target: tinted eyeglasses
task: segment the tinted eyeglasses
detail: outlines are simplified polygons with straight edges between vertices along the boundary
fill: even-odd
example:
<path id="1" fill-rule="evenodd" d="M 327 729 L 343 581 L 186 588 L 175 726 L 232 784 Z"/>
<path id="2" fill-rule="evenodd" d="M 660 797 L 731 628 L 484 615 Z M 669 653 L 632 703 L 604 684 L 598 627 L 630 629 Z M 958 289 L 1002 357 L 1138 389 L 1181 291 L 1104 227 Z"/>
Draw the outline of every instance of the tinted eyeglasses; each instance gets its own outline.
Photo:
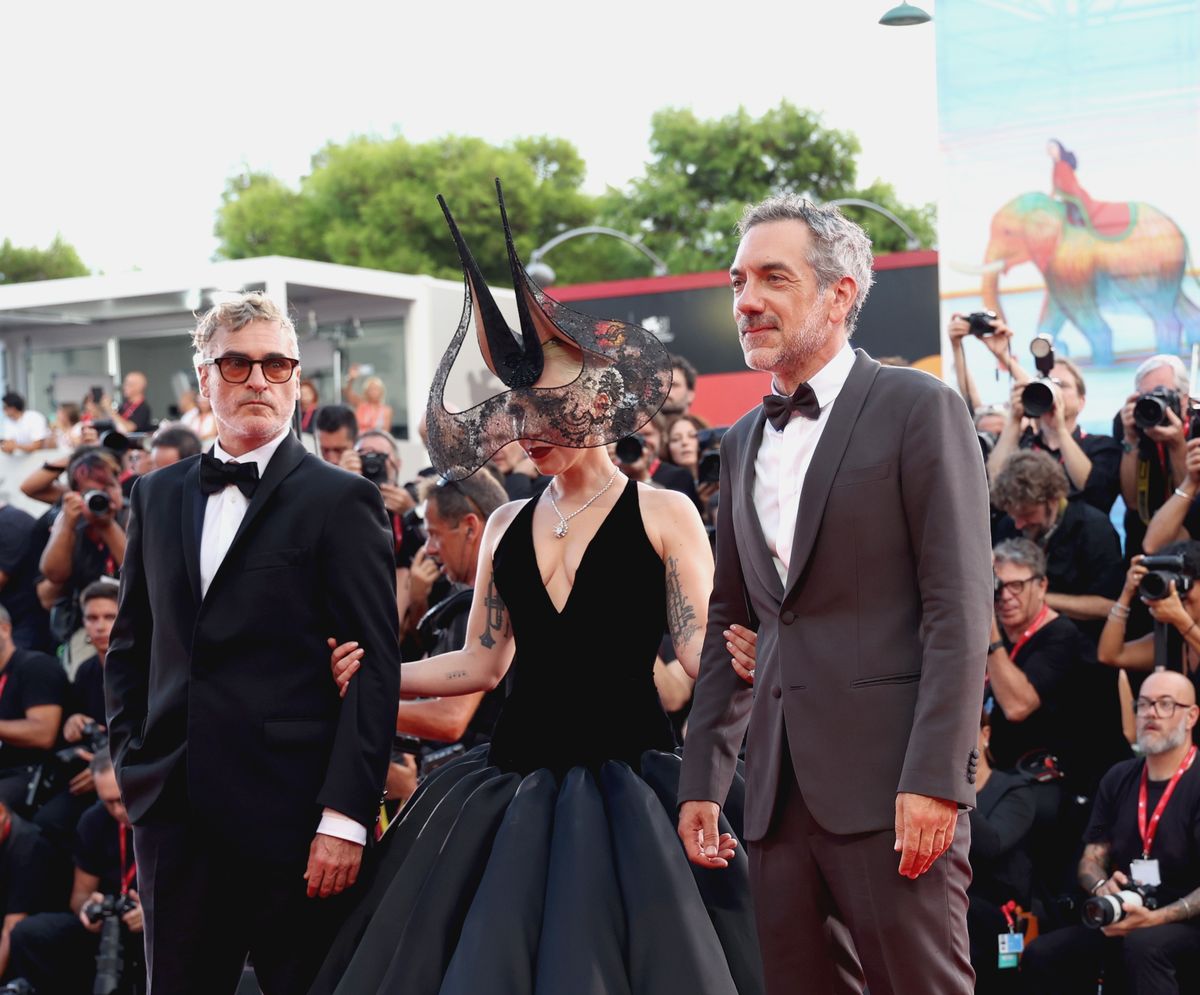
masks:
<path id="1" fill-rule="evenodd" d="M 300 361 L 289 357 L 273 356 L 257 360 L 235 354 L 228 354 L 223 356 L 204 360 L 201 365 L 216 366 L 223 380 L 231 384 L 242 384 L 247 382 L 255 365 L 261 366 L 264 377 L 270 383 L 281 384 L 289 381 Z"/>

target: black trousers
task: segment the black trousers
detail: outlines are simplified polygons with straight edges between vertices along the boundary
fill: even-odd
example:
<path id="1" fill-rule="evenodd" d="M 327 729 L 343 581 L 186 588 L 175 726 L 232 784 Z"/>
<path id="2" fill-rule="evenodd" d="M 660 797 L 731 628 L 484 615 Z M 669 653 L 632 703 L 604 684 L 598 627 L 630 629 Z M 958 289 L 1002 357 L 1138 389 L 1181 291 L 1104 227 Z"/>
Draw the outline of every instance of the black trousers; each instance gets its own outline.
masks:
<path id="1" fill-rule="evenodd" d="M 970 880 L 968 820 L 959 818 L 952 847 L 914 882 L 899 875 L 894 831 L 847 835 L 829 833 L 816 822 L 801 796 L 785 746 L 777 806 L 767 836 L 749 844 L 751 882 L 768 995 L 793 995 L 861 993 L 865 983 L 872 995 L 972 995 L 974 977 L 969 958 L 966 890 Z"/>
<path id="2" fill-rule="evenodd" d="M 329 899 L 308 899 L 305 894 L 304 865 L 265 865 L 240 856 L 193 822 L 134 827 L 139 893 L 145 917 L 146 961 L 151 995 L 231 995 L 236 992 L 248 954 L 264 995 L 304 995 L 321 964 L 347 907 L 345 895 Z"/>
<path id="3" fill-rule="evenodd" d="M 1136 995 L 1176 995 L 1184 991 L 1192 991 L 1200 978 L 1200 923 L 1193 921 L 1137 929 L 1123 938 L 1106 938 L 1101 931 L 1075 924 L 1041 936 L 1030 944 L 1021 961 L 1022 990 L 1030 995 L 1073 995 L 1078 992 L 1095 995 L 1098 978 L 1103 970 L 1105 995 L 1119 995 L 1126 992 Z M 1180 972 L 1186 972 L 1189 987 L 1185 988 L 1180 983 Z"/>
<path id="4" fill-rule="evenodd" d="M 93 989 L 99 937 L 85 929 L 77 916 L 69 912 L 53 912 L 33 915 L 17 923 L 10 935 L 10 949 L 9 978 L 25 978 L 40 992 L 62 995 L 89 995 Z"/>

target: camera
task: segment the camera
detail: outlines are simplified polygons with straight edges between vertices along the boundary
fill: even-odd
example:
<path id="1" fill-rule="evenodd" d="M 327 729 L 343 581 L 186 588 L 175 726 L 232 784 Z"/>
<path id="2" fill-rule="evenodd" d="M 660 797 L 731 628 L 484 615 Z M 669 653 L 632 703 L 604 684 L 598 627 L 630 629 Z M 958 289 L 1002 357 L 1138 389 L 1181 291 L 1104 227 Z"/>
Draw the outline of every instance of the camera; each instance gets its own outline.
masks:
<path id="1" fill-rule="evenodd" d="M 1055 396 L 1050 377 L 1055 361 L 1051 338 L 1043 335 L 1034 337 L 1030 345 L 1030 350 L 1034 358 L 1036 367 L 1041 376 L 1024 387 L 1021 397 L 1025 415 L 1031 418 L 1039 418 L 1054 408 Z"/>
<path id="2" fill-rule="evenodd" d="M 1169 596 L 1171 583 L 1174 583 L 1176 593 L 1181 597 L 1189 590 L 1195 580 L 1182 555 L 1148 555 L 1139 562 L 1149 571 L 1139 583 L 1139 596 L 1148 601 L 1159 601 Z"/>
<path id="3" fill-rule="evenodd" d="M 110 995 L 119 989 L 124 971 L 124 954 L 121 931 L 122 924 L 121 919 L 128 912 L 137 907 L 137 903 L 127 896 L 123 895 L 106 895 L 101 902 L 90 902 L 84 906 L 83 913 L 91 923 L 102 923 L 96 963 L 96 972 L 93 990 L 94 995 Z"/>
<path id="4" fill-rule="evenodd" d="M 83 495 L 83 506 L 93 515 L 99 517 L 109 515 L 112 510 L 112 502 L 108 493 L 99 489 L 87 491 Z"/>
<path id="5" fill-rule="evenodd" d="M 639 433 L 623 437 L 615 443 L 615 454 L 618 462 L 624 465 L 632 465 L 642 458 L 645 447 L 645 438 Z"/>
<path id="6" fill-rule="evenodd" d="M 1134 405 L 1133 414 L 1134 423 L 1139 432 L 1143 432 L 1147 429 L 1169 424 L 1168 412 L 1174 412 L 1177 418 L 1183 419 L 1180 395 L 1178 391 L 1159 386 L 1139 396 Z"/>
<path id="7" fill-rule="evenodd" d="M 116 430 L 113 421 L 105 419 L 93 421 L 92 426 L 97 433 L 99 444 L 117 456 L 124 454 L 131 446 L 131 438 Z"/>
<path id="8" fill-rule="evenodd" d="M 996 312 L 987 310 L 967 314 L 964 318 L 968 323 L 970 334 L 980 338 L 993 336 L 997 331 L 990 322 L 997 320 L 998 316 Z"/>
<path id="9" fill-rule="evenodd" d="M 379 487 L 388 482 L 387 454 L 373 451 L 360 451 L 361 475 Z"/>
<path id="10" fill-rule="evenodd" d="M 0 987 L 0 995 L 36 995 L 36 988 L 27 980 L 23 978 L 18 978 L 6 983 Z"/>
<path id="11" fill-rule="evenodd" d="M 87 767 L 88 762 L 78 754 L 80 750 L 94 754 L 107 745 L 107 733 L 97 722 L 90 721 L 84 725 L 80 742 L 55 751 L 52 757 L 33 768 L 24 801 L 26 810 L 32 812 L 66 787 L 73 778 Z"/>
<path id="12" fill-rule="evenodd" d="M 718 484 L 720 479 L 720 443 L 727 429 L 726 427 L 704 429 L 697 433 L 697 443 L 700 454 L 697 469 L 697 483 L 702 484 Z"/>
<path id="13" fill-rule="evenodd" d="M 1099 929 L 1121 921 L 1127 913 L 1127 909 L 1133 907 L 1144 907 L 1152 910 L 1158 907 L 1154 888 L 1133 882 L 1114 895 L 1106 895 L 1092 896 L 1085 901 L 1082 910 L 1082 922 L 1090 928 Z"/>

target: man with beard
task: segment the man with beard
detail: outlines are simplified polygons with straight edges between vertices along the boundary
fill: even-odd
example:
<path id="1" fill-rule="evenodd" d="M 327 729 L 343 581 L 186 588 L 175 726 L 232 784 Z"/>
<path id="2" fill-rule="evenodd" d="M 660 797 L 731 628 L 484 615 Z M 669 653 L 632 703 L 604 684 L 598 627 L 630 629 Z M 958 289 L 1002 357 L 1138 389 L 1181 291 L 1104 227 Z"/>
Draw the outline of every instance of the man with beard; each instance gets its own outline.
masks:
<path id="1" fill-rule="evenodd" d="M 1020 536 L 1031 540 L 1046 553 L 1049 590 L 1046 601 L 1050 608 L 1072 619 L 1093 644 L 1097 644 L 1108 613 L 1123 584 L 1124 570 L 1119 539 L 1107 515 L 1083 501 L 1068 501 L 1068 479 L 1061 465 L 1046 452 L 1022 449 L 1009 458 L 991 484 L 991 503 L 1007 515 L 996 523 L 994 534 L 996 543 Z"/>
<path id="2" fill-rule="evenodd" d="M 872 257 L 866 233 L 835 210 L 785 194 L 748 209 L 739 227 L 742 239 L 730 271 L 734 317 L 748 367 L 772 372 L 773 393 L 726 432 L 722 443 L 716 574 L 679 789 L 679 835 L 692 862 L 705 868 L 722 867 L 719 821 L 748 722 L 744 831 L 768 992 L 862 992 L 864 978 L 872 992 L 968 994 L 973 988 L 966 927 L 969 832 L 958 811 L 974 804 L 979 708 L 992 599 L 986 480 L 977 435 L 960 397 L 940 381 L 916 370 L 883 366 L 848 343 L 872 280 Z M 730 666 L 730 625 L 757 631 L 757 695 Z"/>
<path id="3" fill-rule="evenodd" d="M 1200 714 L 1192 683 L 1178 672 L 1158 671 L 1146 679 L 1136 703 L 1138 744 L 1145 758 L 1123 761 L 1105 774 L 1085 837 L 1086 847 L 1078 868 L 1079 886 L 1093 896 L 1114 896 L 1124 913 L 1118 921 L 1097 930 L 1075 925 L 1040 937 L 1027 948 L 1021 967 L 1023 990 L 1034 995 L 1052 995 L 1094 987 L 1099 968 L 1104 967 L 1106 986 L 1125 977 L 1130 991 L 1160 993 L 1196 990 L 1185 986 L 1182 972 L 1195 983 L 1200 971 L 1200 770 L 1191 736 Z M 1135 884 L 1153 889 L 1156 909 L 1123 897 Z"/>

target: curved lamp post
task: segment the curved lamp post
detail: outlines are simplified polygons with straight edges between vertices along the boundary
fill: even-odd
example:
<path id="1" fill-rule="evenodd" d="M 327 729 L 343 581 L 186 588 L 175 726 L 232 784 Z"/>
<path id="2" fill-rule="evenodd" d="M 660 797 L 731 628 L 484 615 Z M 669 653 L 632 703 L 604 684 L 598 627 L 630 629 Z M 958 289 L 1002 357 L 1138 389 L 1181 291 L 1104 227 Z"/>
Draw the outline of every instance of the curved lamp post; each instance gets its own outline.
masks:
<path id="1" fill-rule="evenodd" d="M 626 234 L 610 228 L 599 226 L 586 226 L 568 230 L 557 235 L 531 253 L 526 271 L 540 286 L 545 287 L 552 285 L 556 277 L 554 270 L 543 261 L 543 257 L 548 251 L 573 238 L 585 235 L 606 235 L 617 238 L 633 247 L 650 259 L 654 266 L 654 275 L 659 276 L 666 275 L 669 271 L 666 263 L 658 256 L 641 242 Z"/>
<path id="2" fill-rule="evenodd" d="M 902 229 L 906 236 L 908 250 L 920 249 L 920 241 L 918 237 L 907 224 L 892 212 L 876 203 L 858 198 L 841 198 L 824 202 L 829 206 L 855 206 L 869 209 L 884 216 Z"/>

